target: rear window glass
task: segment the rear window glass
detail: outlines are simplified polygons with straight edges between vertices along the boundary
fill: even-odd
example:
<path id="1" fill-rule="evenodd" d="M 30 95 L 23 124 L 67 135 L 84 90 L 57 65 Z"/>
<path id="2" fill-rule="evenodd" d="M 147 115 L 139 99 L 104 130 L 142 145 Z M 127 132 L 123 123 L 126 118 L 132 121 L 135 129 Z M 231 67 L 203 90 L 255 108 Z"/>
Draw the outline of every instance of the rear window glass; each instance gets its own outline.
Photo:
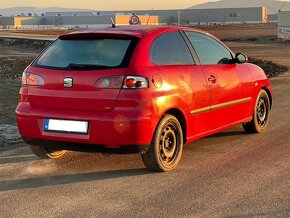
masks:
<path id="1" fill-rule="evenodd" d="M 132 39 L 58 39 L 42 54 L 37 58 L 33 65 L 42 67 L 51 68 L 74 69 L 92 69 L 121 68 L 128 67 L 136 42 L 136 40 Z"/>

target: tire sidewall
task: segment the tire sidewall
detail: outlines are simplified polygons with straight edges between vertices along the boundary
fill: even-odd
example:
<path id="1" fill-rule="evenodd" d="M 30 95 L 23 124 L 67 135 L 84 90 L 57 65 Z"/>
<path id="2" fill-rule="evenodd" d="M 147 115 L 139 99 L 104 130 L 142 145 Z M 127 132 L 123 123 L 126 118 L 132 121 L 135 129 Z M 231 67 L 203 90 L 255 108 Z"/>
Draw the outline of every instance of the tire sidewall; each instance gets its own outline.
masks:
<path id="1" fill-rule="evenodd" d="M 253 116 L 255 126 L 257 131 L 258 132 L 260 133 L 265 131 L 269 123 L 270 113 L 271 108 L 270 107 L 270 102 L 269 97 L 266 91 L 262 89 L 259 93 L 257 98 L 256 100 L 254 112 L 254 118 Z M 266 121 L 265 125 L 262 128 L 259 124 L 257 118 L 257 109 L 259 100 L 262 96 L 263 97 L 266 99 L 267 107 Z"/>
<path id="2" fill-rule="evenodd" d="M 155 157 L 159 166 L 159 168 L 163 171 L 169 171 L 173 170 L 177 166 L 180 161 L 182 155 L 183 147 L 183 134 L 181 126 L 179 122 L 174 116 L 170 115 L 164 115 L 157 127 L 151 144 L 154 148 Z M 169 123 L 173 124 L 176 128 L 177 132 L 176 131 L 177 149 L 177 154 L 173 161 L 174 162 L 169 165 L 165 163 L 164 162 L 161 157 L 159 145 L 160 138 L 163 128 Z"/>

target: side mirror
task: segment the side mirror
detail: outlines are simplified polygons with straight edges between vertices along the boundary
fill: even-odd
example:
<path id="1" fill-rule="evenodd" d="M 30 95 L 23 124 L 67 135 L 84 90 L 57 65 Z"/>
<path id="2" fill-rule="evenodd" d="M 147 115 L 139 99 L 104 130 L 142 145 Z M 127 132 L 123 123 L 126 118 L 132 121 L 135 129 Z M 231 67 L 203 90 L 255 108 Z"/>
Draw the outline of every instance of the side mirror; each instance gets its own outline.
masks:
<path id="1" fill-rule="evenodd" d="M 248 58 L 245 54 L 241 53 L 237 53 L 235 57 L 235 62 L 239 64 L 246 63 L 248 62 Z"/>

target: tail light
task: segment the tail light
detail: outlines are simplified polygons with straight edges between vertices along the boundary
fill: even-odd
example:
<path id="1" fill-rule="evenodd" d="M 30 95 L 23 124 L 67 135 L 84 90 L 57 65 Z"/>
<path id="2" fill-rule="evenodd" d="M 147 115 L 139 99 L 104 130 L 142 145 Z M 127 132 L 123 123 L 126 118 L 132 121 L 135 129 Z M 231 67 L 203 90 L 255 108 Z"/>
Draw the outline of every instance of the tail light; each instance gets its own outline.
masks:
<path id="1" fill-rule="evenodd" d="M 145 77 L 135 76 L 126 76 L 124 79 L 124 76 L 112 76 L 108 77 L 104 77 L 97 80 L 95 86 L 100 89 L 118 89 L 122 88 L 125 89 L 129 89 L 148 88 L 149 87 L 148 82 L 148 81 Z"/>
<path id="2" fill-rule="evenodd" d="M 113 76 L 109 77 L 105 77 L 101 78 L 96 81 L 96 88 L 103 89 L 120 89 L 122 86 L 124 78 L 124 76 Z"/>
<path id="3" fill-rule="evenodd" d="M 124 81 L 123 88 L 128 89 L 134 89 L 143 88 L 147 88 L 149 87 L 148 82 L 148 81 L 145 77 L 135 76 L 126 76 L 125 80 Z"/>
<path id="4" fill-rule="evenodd" d="M 33 86 L 43 86 L 44 84 L 44 79 L 40 76 L 36 74 L 31 73 L 24 71 L 22 77 L 22 85 Z"/>

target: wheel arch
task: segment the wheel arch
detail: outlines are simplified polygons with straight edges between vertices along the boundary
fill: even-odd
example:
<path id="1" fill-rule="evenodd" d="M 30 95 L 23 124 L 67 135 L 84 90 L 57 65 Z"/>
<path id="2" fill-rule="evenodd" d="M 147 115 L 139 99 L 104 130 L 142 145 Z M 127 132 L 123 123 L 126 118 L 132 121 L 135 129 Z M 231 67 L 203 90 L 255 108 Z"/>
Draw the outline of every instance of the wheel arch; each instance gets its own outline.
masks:
<path id="1" fill-rule="evenodd" d="M 270 103 L 270 108 L 272 108 L 272 95 L 268 87 L 267 86 L 263 86 L 262 89 L 265 90 L 269 97 Z"/>
<path id="2" fill-rule="evenodd" d="M 174 108 L 172 108 L 168 110 L 163 114 L 169 114 L 175 117 L 176 117 L 180 124 L 182 129 L 183 135 L 183 140 L 184 144 L 186 143 L 187 139 L 187 122 L 185 117 L 183 113 L 180 109 Z"/>

